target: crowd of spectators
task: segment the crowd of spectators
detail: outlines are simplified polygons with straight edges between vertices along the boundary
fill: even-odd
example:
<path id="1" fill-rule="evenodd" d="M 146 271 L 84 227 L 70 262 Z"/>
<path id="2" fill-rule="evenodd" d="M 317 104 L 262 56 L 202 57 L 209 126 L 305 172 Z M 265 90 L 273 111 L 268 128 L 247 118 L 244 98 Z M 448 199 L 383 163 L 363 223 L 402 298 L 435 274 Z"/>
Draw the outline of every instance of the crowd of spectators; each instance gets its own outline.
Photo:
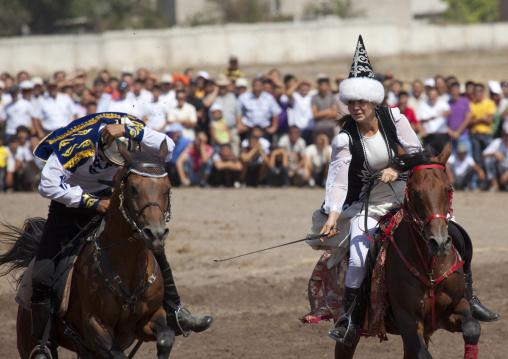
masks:
<path id="1" fill-rule="evenodd" d="M 0 75 L 0 192 L 9 189 L 29 191 L 37 188 L 43 162 L 33 157 L 32 152 L 39 141 L 50 132 L 82 116 L 102 112 L 126 112 L 143 120 L 149 128 L 168 134 L 176 144 L 172 160 L 166 165 L 174 186 L 222 186 L 226 187 L 261 186 L 324 186 L 331 154 L 331 143 L 340 130 L 335 122 L 348 112 L 346 104 L 340 102 L 337 90 L 342 78 L 319 74 L 312 81 L 290 74 L 282 75 L 276 68 L 248 80 L 239 67 L 237 57 L 231 57 L 227 69 L 213 77 L 208 73 L 190 68 L 180 73 L 155 75 L 142 68 L 133 73 L 125 71 L 116 78 L 104 69 L 92 81 L 82 69 L 71 75 L 59 70 L 47 81 L 21 70 L 15 77 L 5 72 Z M 496 191 L 506 188 L 508 181 L 508 82 L 489 81 L 487 85 L 470 81 L 461 84 L 455 76 L 437 76 L 425 80 L 403 81 L 388 74 L 377 74 L 387 91 L 383 105 L 399 108 L 407 118 L 425 146 L 436 153 L 440 152 L 448 141 L 452 141 L 453 153 L 448 162 L 448 175 L 457 189 L 476 189 Z"/>

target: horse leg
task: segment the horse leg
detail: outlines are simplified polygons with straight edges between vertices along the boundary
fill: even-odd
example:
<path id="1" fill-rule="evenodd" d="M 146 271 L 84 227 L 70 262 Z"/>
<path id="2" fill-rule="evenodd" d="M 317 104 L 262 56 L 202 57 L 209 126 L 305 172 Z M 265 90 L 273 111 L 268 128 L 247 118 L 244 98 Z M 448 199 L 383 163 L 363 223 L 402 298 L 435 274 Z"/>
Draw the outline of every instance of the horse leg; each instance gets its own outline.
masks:
<path id="1" fill-rule="evenodd" d="M 462 331 L 462 333 L 465 345 L 465 350 L 464 359 L 476 359 L 478 354 L 478 344 L 481 333 L 481 324 L 475 319 L 474 319 L 469 309 L 469 305 L 464 297 L 457 305 L 454 310 L 454 314 L 446 324 L 446 329 L 451 332 Z"/>
<path id="2" fill-rule="evenodd" d="M 128 359 L 127 355 L 124 352 L 111 333 L 113 332 L 112 328 L 108 328 L 105 324 L 101 323 L 99 319 L 93 316 L 86 315 L 83 325 L 83 331 L 87 348 L 96 353 L 99 358 L 108 359 Z"/>
<path id="3" fill-rule="evenodd" d="M 354 355 L 355 351 L 360 339 L 361 338 L 357 335 L 356 339 L 354 341 L 351 346 L 347 346 L 340 342 L 337 342 L 335 348 L 335 359 L 352 359 Z"/>
<path id="4" fill-rule="evenodd" d="M 433 359 L 428 349 L 424 339 L 423 332 L 423 326 L 421 322 L 418 322 L 418 329 L 415 333 L 414 328 L 404 328 L 399 326 L 400 331 L 403 342 L 404 348 L 404 359 Z"/>
<path id="5" fill-rule="evenodd" d="M 175 333 L 172 329 L 167 326 L 166 321 L 166 313 L 163 308 L 160 308 L 155 314 L 143 328 L 143 332 L 139 339 L 145 341 L 150 341 L 155 337 L 157 344 L 157 359 L 168 359 L 174 343 L 175 339 Z"/>

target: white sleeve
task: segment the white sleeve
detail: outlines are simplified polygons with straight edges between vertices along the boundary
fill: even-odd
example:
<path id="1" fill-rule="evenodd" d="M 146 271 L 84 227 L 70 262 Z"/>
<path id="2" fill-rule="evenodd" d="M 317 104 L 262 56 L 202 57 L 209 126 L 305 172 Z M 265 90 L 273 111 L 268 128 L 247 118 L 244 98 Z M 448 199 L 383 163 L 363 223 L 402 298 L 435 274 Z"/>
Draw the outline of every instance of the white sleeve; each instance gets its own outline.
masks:
<path id="1" fill-rule="evenodd" d="M 11 153 L 9 149 L 8 154 L 8 155 L 6 159 L 6 169 L 7 173 L 14 173 L 16 163 L 14 154 Z"/>
<path id="2" fill-rule="evenodd" d="M 167 136 L 161 132 L 155 131 L 145 126 L 143 137 L 141 143 L 150 149 L 154 151 L 159 151 L 162 141 L 166 140 L 168 148 L 168 154 L 164 162 L 168 162 L 171 160 L 173 152 L 175 145 L 172 139 Z"/>
<path id="3" fill-rule="evenodd" d="M 483 150 L 482 154 L 485 155 L 489 155 L 501 150 L 500 149 L 502 140 L 501 138 L 497 138 L 490 142 L 490 144 Z"/>
<path id="4" fill-rule="evenodd" d="M 336 136 L 332 143 L 332 152 L 326 184 L 326 191 L 324 208 L 326 213 L 333 211 L 340 213 L 346 198 L 348 187 L 348 179 L 349 167 L 352 157 L 349 147 L 349 137 L 344 133 Z"/>
<path id="5" fill-rule="evenodd" d="M 399 141 L 403 148 L 407 153 L 411 153 L 421 151 L 422 147 L 420 142 L 416 134 L 413 129 L 412 129 L 408 119 L 402 114 L 398 108 L 391 108 L 397 132 L 397 136 Z"/>
<path id="6" fill-rule="evenodd" d="M 41 195 L 46 198 L 65 204 L 67 207 L 78 208 L 83 194 L 83 189 L 79 186 L 71 186 L 64 181 L 71 176 L 71 172 L 65 170 L 59 161 L 57 156 L 53 153 L 48 159 L 41 173 L 41 181 L 38 188 Z"/>

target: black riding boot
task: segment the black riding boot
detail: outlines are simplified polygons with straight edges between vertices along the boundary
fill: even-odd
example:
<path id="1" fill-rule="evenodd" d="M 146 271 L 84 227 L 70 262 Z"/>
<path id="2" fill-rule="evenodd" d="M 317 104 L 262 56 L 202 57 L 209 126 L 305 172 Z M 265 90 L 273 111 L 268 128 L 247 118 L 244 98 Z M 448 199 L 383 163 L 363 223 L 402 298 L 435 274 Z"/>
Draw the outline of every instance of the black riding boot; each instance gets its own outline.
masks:
<path id="1" fill-rule="evenodd" d="M 31 302 L 32 335 L 37 341 L 38 347 L 39 349 L 37 354 L 34 359 L 45 359 L 50 358 L 48 351 L 52 351 L 48 346 L 49 343 L 42 343 L 43 338 L 45 334 L 46 328 L 48 331 L 46 340 L 49 339 L 49 332 L 51 325 L 51 303 L 49 299 L 42 302 Z"/>
<path id="2" fill-rule="evenodd" d="M 209 316 L 201 316 L 192 314 L 180 304 L 180 297 L 176 288 L 171 268 L 167 260 L 164 250 L 152 251 L 161 269 L 164 282 L 164 293 L 163 306 L 167 314 L 167 324 L 174 330 L 176 335 L 184 334 L 182 332 L 201 332 L 209 328 L 213 322 L 213 318 Z"/>
<path id="3" fill-rule="evenodd" d="M 487 322 L 497 321 L 501 316 L 482 305 L 478 297 L 474 295 L 472 284 L 473 282 L 472 273 L 469 267 L 468 273 L 464 274 L 466 285 L 466 298 L 469 304 L 471 313 L 474 318 L 480 321 Z"/>
<path id="4" fill-rule="evenodd" d="M 343 303 L 345 313 L 337 322 L 335 327 L 329 332 L 329 336 L 338 341 L 343 343 L 348 346 L 352 345 L 357 336 L 357 330 L 362 328 L 365 317 L 365 304 L 363 296 L 363 292 L 361 288 L 355 288 L 345 287 Z M 347 317 L 350 310 L 352 310 L 349 318 Z"/>

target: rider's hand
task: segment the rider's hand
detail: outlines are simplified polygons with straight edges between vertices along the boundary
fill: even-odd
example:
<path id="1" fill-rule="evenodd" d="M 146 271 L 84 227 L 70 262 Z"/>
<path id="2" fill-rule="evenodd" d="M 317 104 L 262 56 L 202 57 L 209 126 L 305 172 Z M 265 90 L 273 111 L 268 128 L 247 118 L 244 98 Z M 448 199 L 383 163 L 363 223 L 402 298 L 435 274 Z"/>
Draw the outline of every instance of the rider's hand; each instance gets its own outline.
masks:
<path id="1" fill-rule="evenodd" d="M 382 182 L 387 183 L 396 181 L 398 174 L 394 169 L 390 168 L 387 168 L 382 171 L 382 175 L 380 179 Z"/>
<path id="2" fill-rule="evenodd" d="M 110 199 L 109 198 L 107 199 L 102 199 L 100 200 L 98 205 L 96 209 L 97 212 L 104 214 L 106 213 L 109 207 L 110 203 Z"/>
<path id="3" fill-rule="evenodd" d="M 121 124 L 108 124 L 101 132 L 101 136 L 104 142 L 108 145 L 109 145 L 113 142 L 114 138 L 119 137 L 127 135 L 126 134 L 125 126 Z"/>
<path id="4" fill-rule="evenodd" d="M 320 235 L 325 235 L 329 238 L 339 233 L 336 229 L 336 225 L 338 217 L 339 217 L 339 213 L 334 211 L 330 211 L 328 218 L 320 233 Z M 324 242 L 323 238 L 320 238 L 321 241 Z"/>

